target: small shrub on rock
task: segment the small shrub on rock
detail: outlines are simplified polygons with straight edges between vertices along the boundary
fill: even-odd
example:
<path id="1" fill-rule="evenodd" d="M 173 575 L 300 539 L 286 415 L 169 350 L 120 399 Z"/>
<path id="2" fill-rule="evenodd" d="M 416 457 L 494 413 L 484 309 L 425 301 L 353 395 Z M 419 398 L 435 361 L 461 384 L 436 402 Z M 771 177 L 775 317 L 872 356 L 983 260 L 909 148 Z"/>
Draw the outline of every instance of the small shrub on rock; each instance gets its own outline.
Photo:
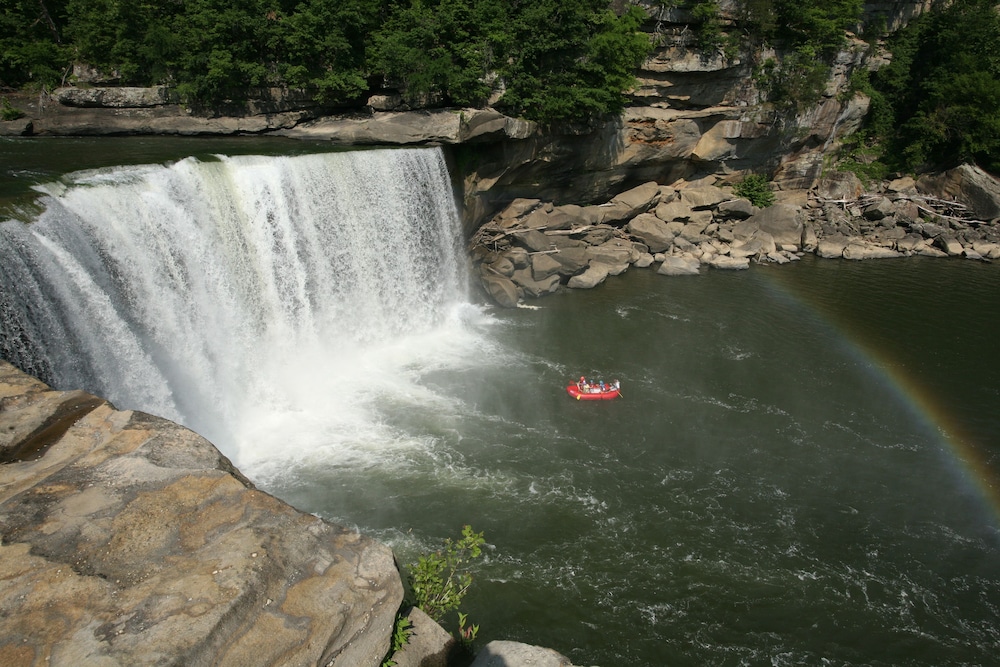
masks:
<path id="1" fill-rule="evenodd" d="M 734 191 L 738 196 L 746 199 L 759 208 L 765 208 L 773 204 L 775 200 L 775 195 L 771 190 L 768 178 L 762 174 L 748 174 L 740 183 L 735 186 Z"/>

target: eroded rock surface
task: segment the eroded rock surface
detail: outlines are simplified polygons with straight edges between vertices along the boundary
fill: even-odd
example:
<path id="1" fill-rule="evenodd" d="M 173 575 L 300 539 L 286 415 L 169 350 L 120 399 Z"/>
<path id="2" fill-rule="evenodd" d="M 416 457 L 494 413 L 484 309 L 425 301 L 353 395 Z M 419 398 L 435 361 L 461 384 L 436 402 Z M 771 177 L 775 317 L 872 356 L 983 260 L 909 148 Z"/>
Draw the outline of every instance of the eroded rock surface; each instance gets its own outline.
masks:
<path id="1" fill-rule="evenodd" d="M 0 582 L 0 665 L 98 665 L 333 665 L 348 667 L 379 664 L 389 648 L 389 637 L 403 591 L 390 549 L 370 539 L 297 510 L 252 486 L 207 440 L 174 423 L 139 412 L 117 410 L 107 402 L 81 392 L 58 392 L 0 361 Z"/>

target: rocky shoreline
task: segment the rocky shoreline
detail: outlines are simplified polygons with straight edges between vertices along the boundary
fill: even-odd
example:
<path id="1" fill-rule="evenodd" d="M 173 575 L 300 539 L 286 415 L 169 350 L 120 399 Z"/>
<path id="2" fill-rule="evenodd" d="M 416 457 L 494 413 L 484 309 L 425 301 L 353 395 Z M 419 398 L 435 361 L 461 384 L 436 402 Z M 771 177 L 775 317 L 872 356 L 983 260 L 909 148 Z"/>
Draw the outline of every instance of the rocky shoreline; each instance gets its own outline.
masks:
<path id="1" fill-rule="evenodd" d="M 693 182 L 679 181 L 665 187 L 652 181 L 621 193 L 606 203 L 592 206 L 556 205 L 536 199 L 517 199 L 477 230 L 471 241 L 471 252 L 482 286 L 495 302 L 506 307 L 566 289 L 590 289 L 632 267 L 655 267 L 658 273 L 669 276 L 698 274 L 705 267 L 730 270 L 749 269 L 751 262 L 786 264 L 812 252 L 819 257 L 857 260 L 913 256 L 956 257 L 985 261 L 1000 259 L 1000 182 L 976 167 L 966 165 L 944 173 L 919 179 L 902 177 L 866 193 L 855 175 L 842 171 L 821 180 L 812 190 L 777 191 L 777 203 L 762 209 L 735 194 L 732 182 L 711 175 Z"/>

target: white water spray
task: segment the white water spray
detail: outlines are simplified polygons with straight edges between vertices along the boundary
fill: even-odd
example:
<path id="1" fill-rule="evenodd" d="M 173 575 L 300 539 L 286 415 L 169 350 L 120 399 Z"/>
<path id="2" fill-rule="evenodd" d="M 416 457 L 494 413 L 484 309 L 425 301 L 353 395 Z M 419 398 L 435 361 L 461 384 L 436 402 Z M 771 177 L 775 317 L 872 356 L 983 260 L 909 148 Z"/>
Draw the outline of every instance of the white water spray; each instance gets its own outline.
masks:
<path id="1" fill-rule="evenodd" d="M 327 454 L 351 457 L 351 448 L 384 446 L 393 440 L 372 411 L 387 394 L 434 400 L 414 384 L 427 368 L 456 360 L 479 344 L 470 327 L 458 217 L 441 151 L 433 149 L 405 149 L 278 157 L 223 157 L 207 163 L 190 158 L 169 166 L 124 167 L 70 175 L 63 184 L 46 188 L 45 212 L 31 225 L 10 221 L 0 226 L 0 324 L 4 338 L 4 356 L 64 388 L 83 388 L 108 398 L 122 409 L 135 408 L 173 419 L 205 435 L 251 474 L 266 474 L 271 464 L 285 467 L 290 459 Z"/>

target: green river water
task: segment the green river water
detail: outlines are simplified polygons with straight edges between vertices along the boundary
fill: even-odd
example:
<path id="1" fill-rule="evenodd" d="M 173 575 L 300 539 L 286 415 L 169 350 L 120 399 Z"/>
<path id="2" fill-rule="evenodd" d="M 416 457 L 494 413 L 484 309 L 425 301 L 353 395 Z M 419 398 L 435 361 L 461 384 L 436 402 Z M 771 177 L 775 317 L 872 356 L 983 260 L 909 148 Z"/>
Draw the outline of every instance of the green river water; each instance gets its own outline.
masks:
<path id="1" fill-rule="evenodd" d="M 474 291 L 458 310 L 459 351 L 433 350 L 434 341 L 402 339 L 381 349 L 377 372 L 407 377 L 404 387 L 382 379 L 374 407 L 337 434 L 337 445 L 321 456 L 271 456 L 261 464 L 227 451 L 260 486 L 302 509 L 357 528 L 390 544 L 404 563 L 470 524 L 489 541 L 464 608 L 481 628 L 477 642 L 510 639 L 552 647 L 583 666 L 785 665 L 891 666 L 993 665 L 1000 654 L 1000 377 L 1000 266 L 967 261 L 917 258 L 855 262 L 806 258 L 789 266 L 755 265 L 743 272 L 706 271 L 699 277 L 668 278 L 636 268 L 590 291 L 562 293 L 512 311 L 493 308 Z M 99 143 L 53 142 L 53 156 L 38 155 L 38 143 L 7 144 L 3 197 L 19 198 L 24 181 L 61 173 L 66 147 L 117 146 L 120 163 L 166 160 L 162 153 L 142 154 L 144 142 Z M 582 374 L 622 381 L 622 399 L 581 403 L 568 397 L 563 386 Z M 348 410 L 332 395 L 322 410 Z"/>

